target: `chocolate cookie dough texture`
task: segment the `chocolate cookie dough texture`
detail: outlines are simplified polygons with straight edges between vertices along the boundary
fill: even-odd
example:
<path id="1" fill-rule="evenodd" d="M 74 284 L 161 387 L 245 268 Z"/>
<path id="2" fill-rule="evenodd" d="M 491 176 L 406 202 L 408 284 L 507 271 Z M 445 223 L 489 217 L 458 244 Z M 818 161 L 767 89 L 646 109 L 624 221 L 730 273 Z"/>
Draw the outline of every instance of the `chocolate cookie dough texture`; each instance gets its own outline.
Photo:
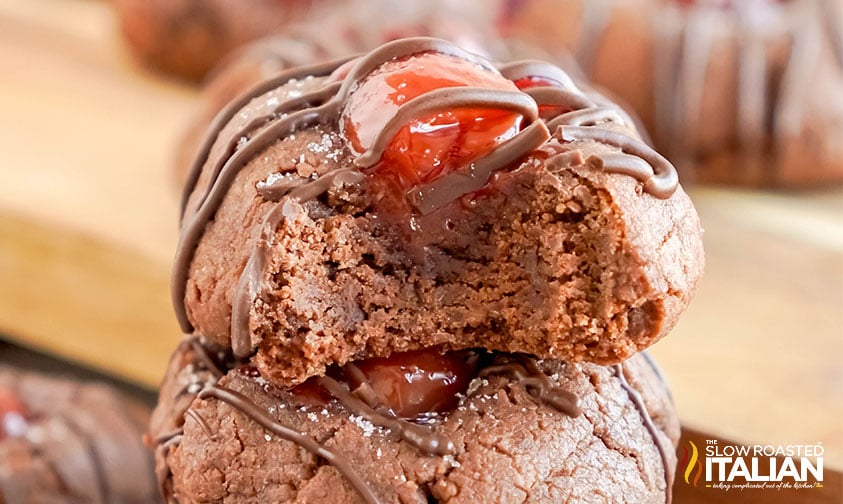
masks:
<path id="1" fill-rule="evenodd" d="M 538 62 L 513 63 L 497 67 L 444 41 L 420 38 L 393 42 L 348 63 L 330 63 L 284 73 L 256 88 L 252 94 L 228 106 L 216 119 L 188 180 L 181 236 L 174 271 L 173 296 L 182 327 L 253 361 L 264 377 L 283 387 L 323 373 L 328 365 L 434 346 L 453 350 L 477 347 L 505 352 L 521 352 L 546 358 L 614 364 L 627 358 L 666 335 L 691 298 L 703 267 L 699 220 L 670 163 L 642 142 L 626 115 L 604 97 L 575 85 L 558 67 Z M 445 173 L 396 192 L 381 157 L 395 155 L 389 141 L 413 119 L 454 109 L 518 116 L 520 126 L 503 142 Z M 470 84 L 431 91 L 396 109 L 388 104 L 374 108 L 375 133 L 364 122 L 358 136 L 370 135 L 361 151 L 349 144 L 348 117 L 367 113 L 364 88 L 390 65 L 415 65 L 432 54 L 488 82 L 517 82 L 525 88 L 479 89 Z"/>
<path id="2" fill-rule="evenodd" d="M 132 503 L 145 504 L 159 501 L 151 455 L 141 441 L 149 420 L 149 409 L 104 385 L 48 377 L 6 367 L 0 367 L 0 489 L 0 501 L 8 503 Z"/>
<path id="3" fill-rule="evenodd" d="M 685 181 L 790 187 L 843 181 L 843 14 L 838 0 L 792 0 L 788 1 L 520 0 L 501 2 L 501 25 L 509 36 L 525 38 L 550 51 L 574 51 L 590 80 L 619 95 L 642 117 L 656 140 L 656 145 L 677 163 Z"/>
<path id="4" fill-rule="evenodd" d="M 303 19 L 312 11 L 331 4 L 325 0 L 112 0 L 119 19 L 122 32 L 129 48 L 138 59 L 153 68 L 168 74 L 191 80 L 198 81 L 226 55 L 245 44 L 264 36 L 284 30 L 289 24 Z"/>

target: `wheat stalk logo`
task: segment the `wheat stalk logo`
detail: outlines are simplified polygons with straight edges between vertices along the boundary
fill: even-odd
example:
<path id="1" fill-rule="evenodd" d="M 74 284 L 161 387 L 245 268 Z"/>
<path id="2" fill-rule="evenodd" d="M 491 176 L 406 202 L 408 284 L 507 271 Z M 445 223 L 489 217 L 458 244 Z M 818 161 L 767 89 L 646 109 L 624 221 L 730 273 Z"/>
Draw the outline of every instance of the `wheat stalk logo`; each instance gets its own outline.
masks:
<path id="1" fill-rule="evenodd" d="M 702 465 L 699 459 L 699 452 L 697 447 L 692 441 L 688 441 L 690 447 L 690 451 L 687 446 L 683 448 L 683 454 L 680 471 L 684 471 L 684 479 L 687 484 L 691 484 L 691 475 L 694 471 L 693 484 L 696 487 L 702 474 Z"/>

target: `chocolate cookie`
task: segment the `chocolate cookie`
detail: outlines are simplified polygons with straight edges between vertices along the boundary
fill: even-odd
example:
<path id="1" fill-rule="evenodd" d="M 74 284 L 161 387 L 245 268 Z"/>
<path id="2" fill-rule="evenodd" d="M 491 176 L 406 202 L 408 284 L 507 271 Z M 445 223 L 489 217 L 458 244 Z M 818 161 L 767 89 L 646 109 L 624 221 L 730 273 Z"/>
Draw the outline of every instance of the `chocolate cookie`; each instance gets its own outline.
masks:
<path id="1" fill-rule="evenodd" d="M 125 397 L 109 386 L 48 377 L 0 366 L 0 501 L 11 503 L 149 503 L 158 501 L 151 454 L 142 444 L 141 436 L 146 430 L 149 419 L 149 408 Z"/>
<path id="2" fill-rule="evenodd" d="M 612 367 L 536 360 L 524 355 L 490 353 L 479 350 L 445 354 L 470 369 L 457 382 L 462 384 L 455 402 L 426 415 L 414 410 L 410 420 L 403 418 L 411 398 L 383 396 L 382 391 L 393 392 L 395 383 L 379 386 L 378 367 L 391 365 L 387 359 L 370 366 L 363 361 L 293 389 L 280 389 L 268 383 L 250 366 L 228 370 L 233 361 L 224 352 L 212 351 L 196 337 L 186 340 L 173 357 L 152 422 L 159 470 L 168 502 L 365 502 L 369 503 L 492 502 L 669 502 L 675 463 L 674 450 L 680 431 L 669 393 L 649 357 L 643 354 Z"/>
<path id="3" fill-rule="evenodd" d="M 561 69 L 537 61 L 496 66 L 437 38 L 394 41 L 346 64 L 334 63 L 291 71 L 261 85 L 250 97 L 230 105 L 219 115 L 200 152 L 187 185 L 185 210 L 174 272 L 173 296 L 182 326 L 232 350 L 238 358 L 252 357 L 264 376 L 282 387 L 322 373 L 328 365 L 440 345 L 453 350 L 476 347 L 575 361 L 617 363 L 666 335 L 690 300 L 703 267 L 700 222 L 670 163 L 642 142 L 627 115 L 603 97 L 575 85 Z"/>
<path id="4" fill-rule="evenodd" d="M 199 80 L 228 53 L 253 40 L 283 30 L 291 23 L 305 18 L 309 11 L 327 0 L 239 0 L 235 2 L 227 0 L 112 0 L 121 23 L 121 28 L 129 47 L 138 59 L 151 67 L 169 74 L 191 80 Z"/>
<path id="5" fill-rule="evenodd" d="M 754 1 L 658 1 L 506 0 L 500 2 L 504 31 L 514 37 L 523 37 L 549 50 L 574 51 L 590 80 L 618 94 L 641 115 L 660 149 L 681 169 L 684 181 L 790 187 L 843 181 L 843 36 L 843 17 L 839 0 Z"/>

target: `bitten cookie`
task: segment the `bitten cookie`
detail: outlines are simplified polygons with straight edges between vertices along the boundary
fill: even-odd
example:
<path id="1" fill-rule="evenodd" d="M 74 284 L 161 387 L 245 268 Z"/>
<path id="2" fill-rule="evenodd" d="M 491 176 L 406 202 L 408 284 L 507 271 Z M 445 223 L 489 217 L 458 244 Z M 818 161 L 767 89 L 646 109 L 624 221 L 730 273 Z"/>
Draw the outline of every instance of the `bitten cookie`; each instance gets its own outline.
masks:
<path id="1" fill-rule="evenodd" d="M 149 408 L 125 397 L 105 385 L 48 377 L 6 367 L 0 367 L 0 491 L 0 500 L 9 503 L 133 503 L 144 504 L 158 501 L 152 457 L 141 441 L 149 420 Z"/>
<path id="2" fill-rule="evenodd" d="M 560 359 L 608 364 L 622 361 L 667 334 L 690 300 L 704 265 L 698 216 L 667 161 L 640 140 L 627 116 L 604 97 L 576 86 L 561 69 L 536 61 L 497 66 L 438 39 L 419 38 L 394 41 L 343 65 L 335 63 L 291 71 L 263 84 L 251 97 L 231 104 L 219 115 L 200 152 L 186 190 L 187 197 L 173 279 L 173 297 L 184 331 L 202 334 L 218 345 L 231 347 L 238 358 L 251 357 L 264 376 L 281 386 L 300 382 L 335 363 L 440 345 L 453 350 L 476 347 Z"/>
<path id="3" fill-rule="evenodd" d="M 442 354 L 430 350 L 371 362 L 361 361 L 292 389 L 280 389 L 264 381 L 251 366 L 230 369 L 232 358 L 195 338 L 189 338 L 174 354 L 152 422 L 158 466 L 168 501 L 181 504 L 199 502 L 426 503 L 525 502 L 534 503 L 597 502 L 669 502 L 679 427 L 668 391 L 650 358 L 643 354 L 612 367 L 538 360 L 524 355 L 490 353 L 479 350 Z"/>
<path id="4" fill-rule="evenodd" d="M 838 0 L 681 1 L 677 0 L 593 1 L 571 0 L 505 0 L 500 2 L 502 31 L 514 37 L 523 37 L 550 51 L 574 52 L 589 79 L 617 94 L 643 118 L 658 147 L 677 163 L 685 182 L 719 183 L 754 186 L 796 187 L 843 181 L 843 58 L 843 8 Z"/>

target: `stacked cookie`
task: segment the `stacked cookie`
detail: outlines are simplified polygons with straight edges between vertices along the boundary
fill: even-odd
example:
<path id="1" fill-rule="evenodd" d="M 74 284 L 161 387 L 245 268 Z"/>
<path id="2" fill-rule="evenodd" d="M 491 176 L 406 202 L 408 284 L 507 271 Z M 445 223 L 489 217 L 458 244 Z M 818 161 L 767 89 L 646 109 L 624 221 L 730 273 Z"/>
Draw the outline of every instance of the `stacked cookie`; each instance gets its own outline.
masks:
<path id="1" fill-rule="evenodd" d="M 159 477 L 170 502 L 592 502 L 658 502 L 670 499 L 678 425 L 669 392 L 644 349 L 668 333 L 691 298 L 704 266 L 699 220 L 670 163 L 643 142 L 627 114 L 603 96 L 575 82 L 560 68 L 534 60 L 497 65 L 440 39 L 414 38 L 387 43 L 362 56 L 290 70 L 263 82 L 219 112 L 202 144 L 188 180 L 173 282 L 175 308 L 186 335 L 171 362 L 152 423 Z"/>
<path id="2" fill-rule="evenodd" d="M 158 502 L 152 459 L 141 440 L 149 420 L 149 407 L 126 397 L 112 387 L 98 383 L 86 383 L 66 378 L 51 377 L 8 367 L 0 367 L 0 501 L 8 503 L 144 503 Z"/>
<path id="3" fill-rule="evenodd" d="M 500 3 L 500 24 L 504 34 L 530 41 L 554 53 L 574 52 L 589 78 L 624 99 L 642 118 L 659 146 L 683 171 L 683 180 L 753 186 L 797 187 L 843 181 L 843 50 L 843 8 L 838 0 L 742 1 L 714 0 L 682 1 L 676 0 L 594 1 L 572 0 L 507 0 Z"/>

